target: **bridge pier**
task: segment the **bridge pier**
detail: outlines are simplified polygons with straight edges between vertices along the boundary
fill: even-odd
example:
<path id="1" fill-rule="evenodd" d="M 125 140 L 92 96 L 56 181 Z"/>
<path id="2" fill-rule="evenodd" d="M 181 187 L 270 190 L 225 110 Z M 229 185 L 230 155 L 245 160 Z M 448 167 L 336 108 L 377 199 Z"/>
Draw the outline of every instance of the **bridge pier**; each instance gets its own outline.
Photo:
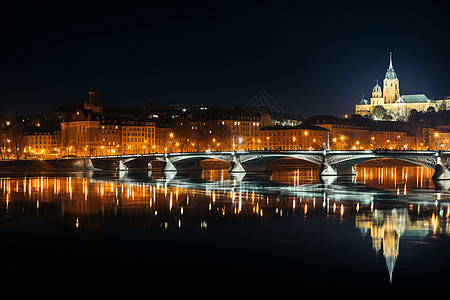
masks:
<path id="1" fill-rule="evenodd" d="M 320 176 L 349 176 L 349 175 L 353 176 L 357 174 L 357 173 L 353 165 L 335 165 L 333 166 L 326 163 L 325 163 L 321 165 Z"/>
<path id="2" fill-rule="evenodd" d="M 325 163 L 321 165 L 320 173 L 319 171 L 320 176 L 337 176 L 337 170 L 335 169 L 331 166 Z"/>
<path id="3" fill-rule="evenodd" d="M 238 157 L 233 153 L 233 160 L 232 165 L 229 170 L 229 172 L 230 174 L 245 173 L 246 171 L 242 165 Z"/>
<path id="4" fill-rule="evenodd" d="M 446 160 L 444 162 L 441 156 L 438 156 L 437 159 L 435 167 L 435 171 L 432 177 L 432 180 L 449 180 L 450 178 L 450 172 L 447 167 Z"/>
<path id="5" fill-rule="evenodd" d="M 127 171 L 128 169 L 129 168 L 125 165 L 124 160 L 120 159 L 118 162 L 118 164 L 116 170 L 119 171 Z"/>
<path id="6" fill-rule="evenodd" d="M 163 168 L 163 171 L 166 172 L 177 172 L 177 170 L 173 164 L 172 162 L 167 155 L 167 153 L 164 158 L 165 164 Z"/>
<path id="7" fill-rule="evenodd" d="M 272 170 L 265 159 L 261 157 L 261 158 L 252 159 L 251 161 L 240 161 L 239 157 L 237 157 L 234 153 L 233 155 L 233 165 L 230 169 L 229 171 L 231 174 L 252 172 L 259 173 L 273 172 L 272 171 Z"/>

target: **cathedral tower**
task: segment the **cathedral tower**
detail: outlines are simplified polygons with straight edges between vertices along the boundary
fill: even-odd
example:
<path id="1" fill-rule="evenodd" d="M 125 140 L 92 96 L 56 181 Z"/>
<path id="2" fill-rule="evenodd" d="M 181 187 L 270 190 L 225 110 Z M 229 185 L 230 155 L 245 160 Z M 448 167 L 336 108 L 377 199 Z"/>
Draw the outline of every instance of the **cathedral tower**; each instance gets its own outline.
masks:
<path id="1" fill-rule="evenodd" d="M 371 104 L 372 107 L 374 107 L 378 105 L 383 105 L 384 103 L 384 99 L 382 94 L 382 90 L 378 83 L 378 81 L 377 79 L 377 83 L 374 87 L 372 91 Z"/>
<path id="2" fill-rule="evenodd" d="M 88 109 L 95 113 L 102 113 L 103 109 L 102 101 L 98 98 L 98 93 L 94 86 L 95 85 L 93 85 L 88 94 L 88 96 L 85 101 L 84 106 L 85 109 Z"/>
<path id="3" fill-rule="evenodd" d="M 390 62 L 389 67 L 386 72 L 385 78 L 383 82 L 383 92 L 384 104 L 393 103 L 399 98 L 399 81 L 393 67 L 392 60 L 392 53 L 390 53 Z"/>

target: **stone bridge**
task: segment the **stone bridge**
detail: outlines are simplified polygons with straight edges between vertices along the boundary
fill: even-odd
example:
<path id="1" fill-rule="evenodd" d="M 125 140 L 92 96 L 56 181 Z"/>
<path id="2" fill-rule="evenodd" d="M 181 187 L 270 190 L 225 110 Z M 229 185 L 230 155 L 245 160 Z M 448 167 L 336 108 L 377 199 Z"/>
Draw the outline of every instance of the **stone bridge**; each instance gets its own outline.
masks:
<path id="1" fill-rule="evenodd" d="M 249 151 L 199 152 L 155 154 L 133 155 L 105 156 L 91 157 L 94 168 L 122 170 L 151 170 L 155 162 L 160 162 L 164 172 L 190 172 L 202 170 L 200 162 L 207 159 L 212 159 L 227 162 L 230 166 L 229 173 L 271 172 L 269 162 L 282 158 L 294 158 L 311 162 L 321 167 L 320 176 L 356 175 L 354 166 L 359 163 L 379 158 L 386 158 L 397 159 L 436 170 L 432 178 L 436 180 L 450 179 L 450 173 L 448 169 L 450 165 L 450 152 L 418 151 L 374 151 L 370 150 L 360 151 L 326 151 Z"/>

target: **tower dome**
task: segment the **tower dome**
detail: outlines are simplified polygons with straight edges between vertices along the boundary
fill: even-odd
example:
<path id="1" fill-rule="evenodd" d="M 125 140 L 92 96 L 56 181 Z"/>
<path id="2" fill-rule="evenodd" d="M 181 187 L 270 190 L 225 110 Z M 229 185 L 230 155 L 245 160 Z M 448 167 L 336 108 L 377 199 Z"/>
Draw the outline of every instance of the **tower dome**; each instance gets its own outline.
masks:
<path id="1" fill-rule="evenodd" d="M 374 86 L 373 91 L 374 93 L 381 92 L 382 92 L 382 90 L 378 83 L 378 81 L 377 79 L 377 84 Z"/>

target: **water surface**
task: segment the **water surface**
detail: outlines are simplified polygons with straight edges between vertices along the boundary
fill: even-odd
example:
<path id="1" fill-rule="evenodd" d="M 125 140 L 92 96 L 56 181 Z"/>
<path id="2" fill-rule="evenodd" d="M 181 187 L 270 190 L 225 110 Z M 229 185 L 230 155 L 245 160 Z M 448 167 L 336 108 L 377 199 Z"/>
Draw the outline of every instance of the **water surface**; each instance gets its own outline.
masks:
<path id="1" fill-rule="evenodd" d="M 360 167 L 356 178 L 320 179 L 316 168 L 285 168 L 276 170 L 270 175 L 232 176 L 225 170 L 210 170 L 197 174 L 127 173 L 95 172 L 4 174 L 0 179 L 0 226 L 2 273 L 12 280 L 71 284 L 79 280 L 100 288 L 96 283 L 100 278 L 109 283 L 107 290 L 111 292 L 111 287 L 159 288 L 168 284 L 181 295 L 194 294 L 199 290 L 213 287 L 217 295 L 238 289 L 242 292 L 263 294 L 275 292 L 289 294 L 293 291 L 317 291 L 319 295 L 349 293 L 358 295 L 438 293 L 448 291 L 450 246 L 449 231 L 449 195 L 447 182 L 436 183 L 431 180 L 432 170 L 421 167 Z"/>

